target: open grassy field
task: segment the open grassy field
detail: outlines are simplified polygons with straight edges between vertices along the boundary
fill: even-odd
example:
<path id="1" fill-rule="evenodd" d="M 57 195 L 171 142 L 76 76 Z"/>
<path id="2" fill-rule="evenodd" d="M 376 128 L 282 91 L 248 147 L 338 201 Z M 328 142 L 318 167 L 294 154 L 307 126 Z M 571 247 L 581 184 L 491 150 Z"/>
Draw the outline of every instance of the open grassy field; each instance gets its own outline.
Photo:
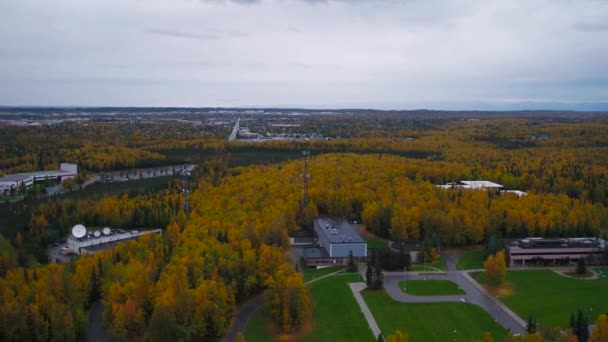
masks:
<path id="1" fill-rule="evenodd" d="M 446 268 L 445 261 L 443 257 L 440 257 L 432 263 L 412 263 L 408 269 L 408 271 L 429 271 L 446 270 Z"/>
<path id="2" fill-rule="evenodd" d="M 378 238 L 368 236 L 363 238 L 367 241 L 367 244 L 368 248 L 381 249 L 388 249 L 388 247 L 387 242 Z"/>
<path id="3" fill-rule="evenodd" d="M 590 321 L 594 321 L 599 314 L 608 311 L 608 279 L 590 280 L 567 278 L 559 275 L 549 270 L 533 270 L 529 271 L 509 271 L 507 279 L 513 289 L 513 294 L 500 299 L 525 320 L 531 315 L 541 324 L 552 327 L 558 325 L 563 327 L 568 326 L 570 315 L 580 308 L 589 314 Z"/>
<path id="4" fill-rule="evenodd" d="M 304 282 L 308 282 L 309 281 L 320 277 L 340 270 L 346 268 L 343 266 L 331 266 L 333 267 L 329 267 L 317 269 L 313 269 L 305 268 L 303 271 L 303 276 Z"/>
<path id="5" fill-rule="evenodd" d="M 385 336 L 393 333 L 398 329 L 408 334 L 411 341 L 469 341 L 481 338 L 484 332 L 490 332 L 496 341 L 501 341 L 507 332 L 482 309 L 475 305 L 467 303 L 400 303 L 393 300 L 383 291 L 364 290 L 362 294 L 381 329 Z"/>
<path id="6" fill-rule="evenodd" d="M 465 292 L 455 283 L 448 280 L 408 280 L 406 281 L 401 281 L 399 285 L 401 289 L 405 288 L 405 292 L 412 295 L 417 295 L 421 296 L 430 295 L 447 295 L 464 294 Z"/>
<path id="7" fill-rule="evenodd" d="M 457 267 L 459 270 L 482 269 L 486 258 L 486 252 L 483 246 L 475 246 L 475 247 L 465 251 L 463 253 L 458 260 Z"/>
<path id="8" fill-rule="evenodd" d="M 362 281 L 359 274 L 351 274 L 327 277 L 310 285 L 314 306 L 312 332 L 294 340 L 303 341 L 374 341 L 375 339 L 349 288 L 348 283 Z M 248 325 L 245 335 L 247 341 L 269 341 L 275 339 L 268 318 L 268 309 L 263 309 L 256 313 Z"/>

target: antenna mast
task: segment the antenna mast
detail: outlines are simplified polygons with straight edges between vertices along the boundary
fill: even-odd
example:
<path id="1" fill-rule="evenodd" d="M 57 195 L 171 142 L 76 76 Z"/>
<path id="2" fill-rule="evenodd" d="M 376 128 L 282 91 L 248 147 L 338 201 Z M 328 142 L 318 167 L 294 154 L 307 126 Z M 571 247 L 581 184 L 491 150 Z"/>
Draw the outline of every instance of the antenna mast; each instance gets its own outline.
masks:
<path id="1" fill-rule="evenodd" d="M 184 166 L 183 170 L 182 168 L 183 174 L 183 192 L 184 196 L 183 209 L 187 217 L 188 216 L 189 216 L 190 209 L 189 204 L 189 200 L 188 195 L 189 191 L 188 186 L 188 181 L 189 171 L 188 171 L 186 166 Z"/>
<path id="2" fill-rule="evenodd" d="M 309 188 L 309 183 L 310 175 L 308 172 L 308 159 L 310 155 L 310 151 L 309 150 L 305 150 L 301 153 L 304 157 L 304 173 L 300 175 L 303 179 L 303 190 L 301 202 L 301 207 L 302 213 L 304 213 L 309 201 L 309 196 L 308 192 Z"/>

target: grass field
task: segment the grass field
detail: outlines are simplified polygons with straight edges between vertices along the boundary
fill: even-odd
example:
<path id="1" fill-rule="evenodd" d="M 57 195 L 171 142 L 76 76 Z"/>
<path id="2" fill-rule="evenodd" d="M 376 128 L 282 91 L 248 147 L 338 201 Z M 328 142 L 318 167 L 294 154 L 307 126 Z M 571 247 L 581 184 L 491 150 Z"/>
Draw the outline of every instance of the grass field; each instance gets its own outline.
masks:
<path id="1" fill-rule="evenodd" d="M 408 334 L 411 341 L 469 341 L 481 338 L 484 332 L 490 332 L 496 341 L 501 341 L 507 332 L 498 324 L 480 307 L 467 303 L 400 303 L 393 300 L 383 291 L 364 290 L 362 293 L 380 328 L 385 336 L 393 333 L 397 329 Z"/>
<path id="2" fill-rule="evenodd" d="M 509 271 L 507 280 L 513 288 L 513 294 L 500 299 L 523 319 L 533 316 L 541 324 L 551 327 L 558 325 L 562 327 L 568 326 L 570 314 L 582 308 L 589 316 L 590 321 L 595 321 L 598 314 L 608 312 L 608 296 L 606 292 L 608 288 L 608 279 L 594 280 L 588 280 L 568 278 L 559 275 L 549 270 L 533 270 L 529 271 Z"/>
<path id="3" fill-rule="evenodd" d="M 298 339 L 300 341 L 374 341 L 375 339 L 349 288 L 347 283 L 363 281 L 358 274 L 351 274 L 327 277 L 310 285 L 314 306 L 312 332 Z M 263 309 L 256 313 L 249 323 L 245 333 L 246 341 L 269 341 L 274 339 L 269 324 L 268 309 Z"/>
<path id="4" fill-rule="evenodd" d="M 304 282 L 308 282 L 309 281 L 320 277 L 328 274 L 346 268 L 343 266 L 331 266 L 333 267 L 329 267 L 317 269 L 311 269 L 307 268 L 303 270 L 303 276 Z"/>
<path id="5" fill-rule="evenodd" d="M 463 270 L 478 269 L 482 269 L 486 258 L 486 253 L 485 249 L 481 246 L 477 246 L 469 250 L 464 251 L 464 253 L 460 257 L 457 264 L 457 268 Z"/>
<path id="6" fill-rule="evenodd" d="M 425 296 L 426 295 L 449 295 L 464 294 L 465 292 L 455 283 L 448 280 L 409 280 L 405 281 L 401 281 L 399 285 L 401 289 L 406 289 L 406 293 L 413 295 Z"/>
<path id="7" fill-rule="evenodd" d="M 433 271 L 442 270 L 446 270 L 446 266 L 443 257 L 440 257 L 432 263 L 419 263 L 411 264 L 409 268 L 408 267 L 408 271 Z"/>
<path id="8" fill-rule="evenodd" d="M 387 249 L 389 248 L 386 241 L 377 238 L 369 237 L 364 237 L 365 241 L 366 240 L 368 248 L 383 249 Z"/>

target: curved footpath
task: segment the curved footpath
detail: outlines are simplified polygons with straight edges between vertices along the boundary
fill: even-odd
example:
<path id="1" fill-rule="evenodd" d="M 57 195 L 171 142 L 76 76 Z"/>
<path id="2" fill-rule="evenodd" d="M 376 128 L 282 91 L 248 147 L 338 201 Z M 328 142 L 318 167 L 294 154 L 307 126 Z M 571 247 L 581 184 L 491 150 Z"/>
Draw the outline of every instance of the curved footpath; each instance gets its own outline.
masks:
<path id="1" fill-rule="evenodd" d="M 250 319 L 254 314 L 265 302 L 265 296 L 263 292 L 251 298 L 239 307 L 233 318 L 226 334 L 222 341 L 229 341 L 227 342 L 235 341 L 238 334 L 240 333 L 244 334 Z M 346 273 L 344 268 L 339 270 L 308 281 L 304 284 L 310 284 L 327 277 L 342 274 L 347 275 L 352 273 Z"/>

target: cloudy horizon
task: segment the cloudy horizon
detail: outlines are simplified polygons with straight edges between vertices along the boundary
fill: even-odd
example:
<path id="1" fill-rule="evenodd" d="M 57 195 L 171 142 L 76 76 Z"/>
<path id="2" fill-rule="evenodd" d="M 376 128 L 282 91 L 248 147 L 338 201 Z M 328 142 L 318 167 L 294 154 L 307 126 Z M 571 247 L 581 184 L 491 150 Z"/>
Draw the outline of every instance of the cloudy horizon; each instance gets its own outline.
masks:
<path id="1" fill-rule="evenodd" d="M 555 109 L 608 110 L 608 1 L 443 1 L 239 0 L 104 0 L 79 1 L 75 0 L 4 0 L 0 5 L 0 105 L 101 106 L 278 107 L 407 109 Z"/>

